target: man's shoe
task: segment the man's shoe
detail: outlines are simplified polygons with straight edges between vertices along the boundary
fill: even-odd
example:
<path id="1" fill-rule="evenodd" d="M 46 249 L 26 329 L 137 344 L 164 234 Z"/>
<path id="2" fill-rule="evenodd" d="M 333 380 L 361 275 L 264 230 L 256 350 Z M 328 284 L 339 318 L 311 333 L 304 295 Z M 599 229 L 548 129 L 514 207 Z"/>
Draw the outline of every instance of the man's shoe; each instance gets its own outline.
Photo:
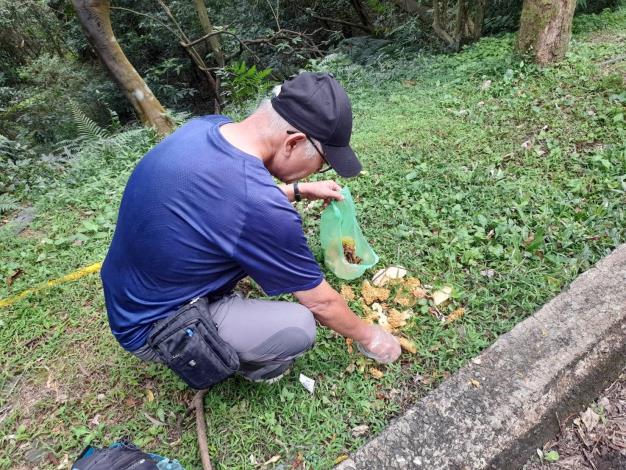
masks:
<path id="1" fill-rule="evenodd" d="M 288 375 L 291 371 L 291 367 L 288 367 L 288 368 L 277 375 L 273 377 L 267 378 L 251 379 L 246 376 L 242 375 L 244 379 L 254 383 L 262 383 L 269 384 L 267 385 L 273 384 L 281 380 L 284 376 Z"/>

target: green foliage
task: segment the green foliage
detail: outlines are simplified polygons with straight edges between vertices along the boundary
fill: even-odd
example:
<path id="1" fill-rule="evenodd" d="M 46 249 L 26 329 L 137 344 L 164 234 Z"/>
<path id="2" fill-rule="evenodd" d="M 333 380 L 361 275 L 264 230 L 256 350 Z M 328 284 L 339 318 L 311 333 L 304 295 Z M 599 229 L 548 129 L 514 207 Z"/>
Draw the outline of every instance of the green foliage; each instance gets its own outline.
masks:
<path id="1" fill-rule="evenodd" d="M 84 141 L 102 139 L 110 137 L 109 133 L 86 115 L 83 112 L 74 101 L 70 101 L 70 105 L 74 122 L 76 126 L 78 139 Z"/>
<path id="2" fill-rule="evenodd" d="M 106 103 L 101 100 L 102 90 L 110 90 L 111 82 L 95 69 L 55 55 L 44 54 L 18 70 L 20 84 L 3 90 L 8 103 L 0 112 L 0 133 L 27 144 L 39 146 L 43 149 L 50 148 L 51 144 L 74 137 L 76 129 L 70 102 L 81 103 L 84 108 L 89 110 L 89 114 L 98 121 L 105 122 L 110 119 Z"/>
<path id="3" fill-rule="evenodd" d="M 19 205 L 18 201 L 12 196 L 8 194 L 0 194 L 0 214 L 18 209 Z"/>
<path id="4" fill-rule="evenodd" d="M 355 124 L 352 144 L 365 166 L 364 174 L 346 182 L 355 198 L 361 228 L 381 259 L 380 266 L 403 264 L 425 283 L 454 286 L 455 301 L 466 306 L 466 316 L 447 326 L 428 314 L 416 312 L 405 332 L 417 343 L 418 355 L 387 367 L 380 382 L 346 369 L 358 356 L 348 353 L 342 339 L 320 327 L 315 348 L 296 362 L 295 371 L 276 385 L 265 386 L 234 379 L 218 386 L 207 395 L 210 454 L 222 468 L 247 469 L 280 453 L 280 465 L 290 466 L 302 457 L 310 468 L 331 468 L 337 456 L 361 446 L 371 436 L 353 437 L 350 429 L 365 423 L 375 435 L 396 414 L 529 315 L 626 238 L 626 137 L 622 119 L 626 99 L 620 63 L 599 67 L 601 63 L 624 53 L 620 38 L 626 28 L 626 18 L 605 12 L 598 20 L 610 25 L 603 42 L 575 36 L 567 59 L 557 67 L 542 69 L 519 61 L 512 54 L 513 37 L 487 38 L 453 56 L 395 56 L 381 52 L 373 66 L 355 65 L 346 54 L 337 54 L 315 63 L 314 68 L 334 71 L 352 97 Z M 20 465 L 27 442 L 44 441 L 58 460 L 76 455 L 90 439 L 101 445 L 127 434 L 151 451 L 179 458 L 187 469 L 198 465 L 197 440 L 193 420 L 183 417 L 191 395 L 171 373 L 157 365 L 143 364 L 119 348 L 108 329 L 100 281 L 96 275 L 35 294 L 2 311 L 0 322 L 0 387 L 13 393 L 0 397 L 0 408 L 8 411 L 0 423 L 0 434 L 6 436 L 0 454 L 0 470 Z M 136 129 L 82 143 L 67 160 L 50 160 L 46 191 L 29 191 L 38 214 L 28 235 L 15 236 L 0 228 L 3 251 L 0 260 L 0 279 L 23 269 L 12 285 L 0 284 L 0 299 L 102 259 L 108 249 L 125 183 L 136 162 L 156 141 L 147 129 Z M 318 207 L 307 203 L 298 206 L 313 252 L 320 258 Z M 0 153 L 7 165 L 25 151 L 14 141 L 0 140 Z M 316 393 L 311 396 L 296 382 L 299 372 L 316 379 Z M 25 170 L 3 165 L 0 178 Z M 40 154 L 29 155 L 29 166 L 44 165 Z M 341 282 L 328 273 L 328 280 L 337 288 Z M 44 463 L 42 469 L 52 470 L 58 466 Z M 350 303 L 353 310 L 363 309 L 358 302 Z M 145 398 L 149 388 L 156 399 Z M 358 292 L 360 281 L 350 285 Z"/>
<path id="5" fill-rule="evenodd" d="M 269 79 L 272 69 L 257 70 L 256 65 L 249 66 L 243 61 L 236 62 L 226 67 L 220 74 L 225 96 L 229 104 L 236 106 L 265 93 L 272 85 Z"/>

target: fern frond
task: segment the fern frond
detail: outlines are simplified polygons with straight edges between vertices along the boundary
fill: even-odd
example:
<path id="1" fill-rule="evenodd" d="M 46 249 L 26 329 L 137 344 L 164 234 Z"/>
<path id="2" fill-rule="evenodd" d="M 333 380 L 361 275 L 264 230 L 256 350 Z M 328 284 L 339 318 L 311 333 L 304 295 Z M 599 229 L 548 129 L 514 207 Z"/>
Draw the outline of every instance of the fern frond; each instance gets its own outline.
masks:
<path id="1" fill-rule="evenodd" d="M 2 134 L 0 134 L 0 156 L 6 155 L 12 158 L 14 157 L 14 149 L 13 142 Z"/>
<path id="2" fill-rule="evenodd" d="M 0 194 L 0 214 L 2 214 L 19 208 L 19 204 L 17 200 L 8 194 Z"/>
<path id="3" fill-rule="evenodd" d="M 86 115 L 78 106 L 74 101 L 70 101 L 73 119 L 78 131 L 78 135 L 79 139 L 85 141 L 92 140 L 105 139 L 109 137 L 109 133 Z"/>
<path id="4" fill-rule="evenodd" d="M 128 144 L 137 140 L 137 137 L 145 133 L 147 129 L 143 128 L 137 128 L 135 129 L 131 129 L 114 135 L 108 138 L 106 141 L 107 144 L 113 147 L 123 147 L 128 146 Z"/>

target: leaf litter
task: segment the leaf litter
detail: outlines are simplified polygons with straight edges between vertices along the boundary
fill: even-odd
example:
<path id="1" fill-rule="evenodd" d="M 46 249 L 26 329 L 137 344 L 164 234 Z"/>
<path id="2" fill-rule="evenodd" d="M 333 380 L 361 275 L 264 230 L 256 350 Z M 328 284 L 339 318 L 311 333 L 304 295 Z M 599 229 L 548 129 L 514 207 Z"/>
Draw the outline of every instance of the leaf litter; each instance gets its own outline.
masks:
<path id="1" fill-rule="evenodd" d="M 535 457 L 528 460 L 521 470 L 541 470 L 547 468 L 544 462 L 552 462 L 549 468 L 557 469 L 596 470 L 622 469 L 626 468 L 626 368 L 617 380 L 600 394 L 599 398 L 575 417 L 560 417 L 559 422 L 560 432 L 554 439 L 545 443 L 541 449 L 537 449 L 537 454 L 540 458 Z"/>

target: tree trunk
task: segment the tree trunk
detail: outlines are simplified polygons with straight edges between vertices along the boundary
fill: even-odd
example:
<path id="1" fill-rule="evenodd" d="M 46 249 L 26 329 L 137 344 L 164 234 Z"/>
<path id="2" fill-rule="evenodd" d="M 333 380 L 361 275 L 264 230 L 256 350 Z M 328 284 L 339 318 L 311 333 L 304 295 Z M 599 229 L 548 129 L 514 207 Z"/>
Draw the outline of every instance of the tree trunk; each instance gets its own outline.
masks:
<path id="1" fill-rule="evenodd" d="M 211 35 L 214 31 L 204 0 L 194 0 L 197 13 L 203 30 L 205 35 Z M 220 68 L 225 66 L 224 56 L 220 44 L 219 35 L 213 35 L 208 38 L 209 43 L 217 64 Z"/>
<path id="2" fill-rule="evenodd" d="M 139 118 L 143 123 L 154 127 L 160 135 L 164 136 L 174 131 L 175 125 L 167 116 L 164 109 L 124 54 L 113 32 L 110 19 L 110 2 L 106 0 L 72 0 L 75 9 L 82 27 L 90 43 L 105 66 L 133 106 Z"/>
<path id="3" fill-rule="evenodd" d="M 471 40 L 476 41 L 481 38 L 484 19 L 486 7 L 486 0 L 478 0 L 474 2 L 472 15 L 473 27 L 471 30 Z"/>
<path id="4" fill-rule="evenodd" d="M 451 49 L 458 51 L 462 45 L 478 40 L 481 36 L 486 4 L 486 0 L 458 0 L 456 3 L 456 12 L 453 24 L 449 24 L 448 16 L 449 10 L 449 0 L 433 0 L 433 20 L 432 27 L 437 36 L 446 42 Z"/>
<path id="5" fill-rule="evenodd" d="M 353 7 L 359 16 L 362 24 L 369 29 L 373 31 L 373 27 L 369 18 L 361 1 L 362 0 L 351 0 Z"/>
<path id="6" fill-rule="evenodd" d="M 524 0 L 523 8 L 517 42 L 517 52 L 531 55 L 537 63 L 544 65 L 558 61 L 564 58 L 571 36 L 573 16 L 577 0 Z"/>
<path id="7" fill-rule="evenodd" d="M 417 3 L 416 0 L 390 0 L 395 4 L 407 13 L 411 13 L 416 15 L 424 20 L 429 20 L 430 12 L 428 8 L 424 6 Z"/>

